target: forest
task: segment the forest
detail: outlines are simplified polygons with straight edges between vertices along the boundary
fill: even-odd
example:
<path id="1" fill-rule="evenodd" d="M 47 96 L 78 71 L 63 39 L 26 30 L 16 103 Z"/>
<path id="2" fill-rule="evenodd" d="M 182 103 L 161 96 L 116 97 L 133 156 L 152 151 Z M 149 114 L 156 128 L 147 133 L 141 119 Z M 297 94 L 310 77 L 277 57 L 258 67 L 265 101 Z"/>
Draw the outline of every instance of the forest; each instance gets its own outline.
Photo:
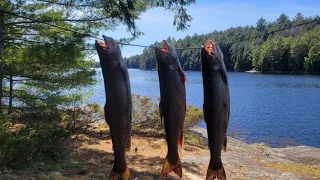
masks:
<path id="1" fill-rule="evenodd" d="M 210 33 L 202 35 L 195 34 L 178 40 L 172 37 L 168 37 L 167 41 L 173 44 L 175 48 L 196 47 L 202 47 L 209 39 L 217 42 L 224 54 L 224 60 L 228 71 L 239 71 L 241 72 L 253 70 L 259 71 L 263 73 L 320 73 L 320 16 L 310 17 L 305 17 L 299 12 L 292 20 L 285 14 L 281 14 L 274 22 L 268 22 L 263 18 L 258 19 L 255 26 L 233 27 L 223 31 L 214 31 Z M 128 68 L 134 68 L 144 70 L 152 70 L 156 69 L 156 61 L 153 48 L 145 48 L 142 54 L 133 56 L 125 59 Z M 189 71 L 201 71 L 200 49 L 186 49 L 184 50 L 176 50 L 184 70 Z M 162 42 L 155 42 L 152 46 L 160 47 Z"/>

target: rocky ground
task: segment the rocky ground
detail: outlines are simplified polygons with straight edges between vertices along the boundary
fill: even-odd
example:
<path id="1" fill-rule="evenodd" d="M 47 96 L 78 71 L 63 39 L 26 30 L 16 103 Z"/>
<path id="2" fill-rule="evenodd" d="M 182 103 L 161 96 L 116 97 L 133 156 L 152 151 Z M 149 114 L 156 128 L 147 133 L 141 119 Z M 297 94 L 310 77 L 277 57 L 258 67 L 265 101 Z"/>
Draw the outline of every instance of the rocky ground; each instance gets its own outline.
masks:
<path id="1" fill-rule="evenodd" d="M 227 152 L 222 152 L 222 159 L 227 175 L 227 179 L 275 179 L 290 180 L 301 179 L 305 180 L 320 179 L 320 149 L 310 147 L 302 146 L 282 148 L 270 148 L 262 144 L 247 144 L 238 140 L 228 137 L 228 143 Z M 26 171 L 14 171 L 0 175 L 0 179 L 16 180 L 21 179 L 38 179 L 48 180 L 54 179 L 58 180 L 69 179 L 91 180 L 96 179 L 107 179 L 112 168 L 113 158 L 112 144 L 108 134 L 101 134 L 98 127 L 94 125 L 90 130 L 72 136 L 72 139 L 67 142 L 69 151 L 71 155 L 65 162 L 58 164 L 44 170 L 40 168 Z M 161 170 L 163 160 L 166 154 L 166 143 L 162 134 L 141 132 L 134 132 L 132 138 L 132 151 L 127 154 L 128 164 L 133 180 L 148 180 L 159 179 L 158 176 Z M 190 132 L 185 135 L 185 140 L 184 150 L 181 150 L 183 166 L 183 179 L 205 179 L 205 175 L 209 160 L 209 152 L 206 143 L 206 130 L 201 128 L 193 128 Z M 179 179 L 172 172 L 167 179 Z"/>

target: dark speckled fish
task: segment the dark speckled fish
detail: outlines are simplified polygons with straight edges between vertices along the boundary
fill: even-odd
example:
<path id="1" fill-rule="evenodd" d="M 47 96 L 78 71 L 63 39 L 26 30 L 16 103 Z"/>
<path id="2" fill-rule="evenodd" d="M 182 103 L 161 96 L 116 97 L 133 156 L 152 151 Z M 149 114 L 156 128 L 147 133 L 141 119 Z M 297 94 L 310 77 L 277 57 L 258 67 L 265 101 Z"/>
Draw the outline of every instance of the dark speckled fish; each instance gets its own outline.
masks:
<path id="1" fill-rule="evenodd" d="M 207 180 L 212 180 L 216 178 L 222 180 L 226 180 L 226 176 L 224 168 L 222 163 L 221 156 L 221 150 L 226 151 L 227 143 L 227 137 L 226 135 L 229 121 L 230 111 L 230 99 L 228 81 L 227 72 L 225 67 L 223 54 L 221 50 L 218 45 L 214 42 L 208 40 L 206 47 L 201 49 L 202 71 L 203 82 L 204 96 L 204 102 L 203 106 L 204 114 L 204 119 L 207 125 L 207 129 L 209 144 L 211 158 L 209 164 L 206 177 Z"/>
<path id="2" fill-rule="evenodd" d="M 172 45 L 167 43 L 166 41 L 163 41 L 163 48 L 156 48 L 155 52 L 158 64 L 158 72 L 160 87 L 160 104 L 159 104 L 161 120 L 164 119 L 166 138 L 168 149 L 167 155 L 164 163 L 160 177 L 164 177 L 168 175 L 173 170 L 178 176 L 182 177 L 182 169 L 181 162 L 178 151 L 178 146 L 182 147 L 183 143 L 183 130 L 184 122 L 186 111 L 186 93 L 185 86 L 186 78 L 184 73 L 181 67 L 180 62 L 174 49 Z"/>
<path id="3" fill-rule="evenodd" d="M 105 87 L 106 98 L 105 111 L 105 118 L 110 128 L 115 160 L 114 161 L 113 168 L 111 173 L 109 179 L 114 180 L 126 180 L 130 179 L 130 173 L 126 161 L 126 150 L 130 152 L 131 142 L 131 133 L 132 111 L 132 104 L 130 84 L 127 68 L 124 62 L 122 57 L 120 48 L 115 40 L 109 37 L 103 36 L 105 42 L 96 41 L 95 45 L 98 53 L 102 70 Z"/>

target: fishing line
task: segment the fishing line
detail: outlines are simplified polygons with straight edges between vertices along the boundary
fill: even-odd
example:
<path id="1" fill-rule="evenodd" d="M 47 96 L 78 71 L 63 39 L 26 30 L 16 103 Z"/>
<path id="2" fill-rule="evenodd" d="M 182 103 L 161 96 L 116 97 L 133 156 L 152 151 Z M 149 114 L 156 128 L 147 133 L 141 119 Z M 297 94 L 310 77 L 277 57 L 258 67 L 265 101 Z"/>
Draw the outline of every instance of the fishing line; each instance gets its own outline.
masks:
<path id="1" fill-rule="evenodd" d="M 38 20 L 15 13 L 0 9 L 0 11 L 11 15 L 25 19 L 27 19 L 38 23 L 45 24 L 49 26 L 58 28 L 63 30 L 68 31 L 82 35 L 86 37 L 89 37 L 94 38 L 100 40 L 105 40 L 102 38 L 100 38 L 94 35 L 93 35 L 86 33 L 81 32 L 71 29 L 56 25 L 45 22 L 43 22 L 40 20 Z M 234 41 L 229 43 L 225 43 L 224 45 L 228 45 L 244 41 L 248 40 L 253 39 L 271 34 L 293 28 L 312 23 L 320 23 L 320 21 L 319 19 L 317 20 L 310 21 L 283 28 L 265 33 L 259 35 L 253 36 L 246 38 Z M 131 46 L 147 48 L 157 48 L 159 47 L 143 45 L 136 44 L 124 43 L 118 42 L 118 44 L 126 46 Z M 202 49 L 203 47 L 204 46 L 200 47 L 189 47 L 175 48 L 175 50 L 179 50 L 196 49 Z M 95 49 L 84 49 L 87 50 L 97 50 Z"/>

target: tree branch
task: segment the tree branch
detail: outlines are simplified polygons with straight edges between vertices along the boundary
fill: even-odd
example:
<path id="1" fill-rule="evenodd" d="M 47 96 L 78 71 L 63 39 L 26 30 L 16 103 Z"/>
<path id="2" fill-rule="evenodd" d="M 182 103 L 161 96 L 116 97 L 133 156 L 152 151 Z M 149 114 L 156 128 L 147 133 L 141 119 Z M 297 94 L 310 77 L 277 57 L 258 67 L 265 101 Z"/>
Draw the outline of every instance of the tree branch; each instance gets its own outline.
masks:
<path id="1" fill-rule="evenodd" d="M 54 45 L 52 43 L 44 42 L 37 41 L 24 39 L 16 38 L 8 38 L 4 39 L 6 41 L 11 40 L 15 40 L 27 42 L 32 43 L 45 44 Z"/>
<path id="2" fill-rule="evenodd" d="M 14 45 L 22 47 L 26 46 L 25 45 L 20 43 L 13 42 L 9 42 L 7 41 L 5 45 L 9 44 L 10 45 Z"/>
<path id="3" fill-rule="evenodd" d="M 32 33 L 12 33 L 8 35 L 21 35 L 32 36 L 36 36 L 40 34 Z"/>
<path id="4" fill-rule="evenodd" d="M 39 0 L 37 1 L 49 3 L 51 4 L 55 4 L 61 6 L 72 7 L 83 8 L 87 7 L 92 8 L 102 8 L 102 6 L 98 7 L 100 6 L 96 6 L 87 4 L 81 4 L 77 5 L 69 3 L 53 2 L 54 1 L 44 0 Z"/>
<path id="5" fill-rule="evenodd" d="M 91 22 L 100 21 L 108 19 L 110 19 L 110 17 L 100 17 L 102 18 L 90 19 L 65 19 L 55 20 L 51 20 L 35 21 L 26 21 L 12 22 L 3 24 L 6 26 L 9 25 L 26 24 L 37 23 L 42 23 L 59 22 L 66 22 L 64 21 L 71 22 Z"/>

